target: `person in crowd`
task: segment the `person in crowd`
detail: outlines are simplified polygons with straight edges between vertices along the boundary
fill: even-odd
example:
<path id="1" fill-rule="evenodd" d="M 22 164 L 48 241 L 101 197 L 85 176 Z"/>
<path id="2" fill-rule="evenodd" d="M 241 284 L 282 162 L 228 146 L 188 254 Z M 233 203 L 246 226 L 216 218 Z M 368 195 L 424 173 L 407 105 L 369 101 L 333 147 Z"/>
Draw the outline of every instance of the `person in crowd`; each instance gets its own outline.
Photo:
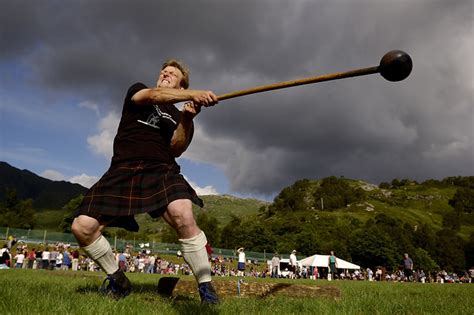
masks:
<path id="1" fill-rule="evenodd" d="M 376 270 L 375 275 L 376 273 L 376 278 L 375 276 L 376 281 L 382 281 L 382 271 L 381 267 L 377 267 Z"/>
<path id="2" fill-rule="evenodd" d="M 36 252 L 36 269 L 43 269 L 42 263 L 43 249 L 41 246 Z"/>
<path id="3" fill-rule="evenodd" d="M 297 275 L 298 268 L 297 263 L 296 250 L 293 250 L 290 255 L 289 259 L 290 273 L 289 275 L 291 279 L 295 279 Z"/>
<path id="4" fill-rule="evenodd" d="M 155 265 L 156 257 L 154 255 L 150 255 L 149 258 L 149 263 L 147 273 L 151 274 L 155 273 Z"/>
<path id="5" fill-rule="evenodd" d="M 120 268 L 123 272 L 127 271 L 127 254 L 125 252 L 121 252 L 118 256 L 119 269 Z"/>
<path id="6" fill-rule="evenodd" d="M 272 270 L 271 275 L 272 278 L 278 278 L 279 276 L 280 261 L 280 257 L 279 257 L 277 252 L 275 252 L 272 258 L 271 263 Z"/>
<path id="7" fill-rule="evenodd" d="M 335 279 L 335 275 L 337 274 L 337 260 L 335 254 L 334 256 L 334 251 L 330 251 L 330 254 L 328 258 L 328 266 L 329 271 L 328 278 L 330 277 L 330 279 Z"/>
<path id="8" fill-rule="evenodd" d="M 0 269 L 10 269 L 10 264 L 11 258 L 7 244 L 6 243 L 0 251 Z"/>
<path id="9" fill-rule="evenodd" d="M 49 268 L 50 270 L 54 270 L 56 267 L 56 263 L 59 253 L 56 246 L 54 246 L 51 251 L 50 253 L 49 262 Z"/>
<path id="10" fill-rule="evenodd" d="M 312 278 L 313 280 L 317 280 L 319 275 L 319 271 L 317 266 L 314 266 L 314 267 L 312 271 Z"/>
<path id="11" fill-rule="evenodd" d="M 14 259 L 16 263 L 15 264 L 15 268 L 18 269 L 22 269 L 23 263 L 25 259 L 25 255 L 24 255 L 23 251 L 20 250 L 15 256 Z"/>
<path id="12" fill-rule="evenodd" d="M 423 270 L 422 268 L 419 273 L 420 281 L 421 283 L 425 283 L 426 281 L 426 275 L 424 271 Z"/>
<path id="13" fill-rule="evenodd" d="M 167 260 L 163 259 L 161 259 L 160 264 L 160 270 L 161 274 L 166 274 L 167 272 L 168 264 L 169 264 Z"/>
<path id="14" fill-rule="evenodd" d="M 28 260 L 27 267 L 29 269 L 33 269 L 33 266 L 35 262 L 36 258 L 36 252 L 35 248 L 33 248 L 28 252 L 27 259 Z"/>
<path id="15" fill-rule="evenodd" d="M 403 267 L 403 272 L 406 278 L 406 281 L 410 281 L 412 280 L 413 270 L 413 260 L 409 257 L 408 253 L 405 253 L 402 261 Z"/>
<path id="16" fill-rule="evenodd" d="M 72 261 L 71 254 L 70 254 L 68 249 L 66 247 L 63 251 L 62 255 L 63 257 L 63 262 L 61 268 L 63 270 L 68 270 L 70 269 L 72 265 Z"/>
<path id="17" fill-rule="evenodd" d="M 76 248 L 71 254 L 72 258 L 72 270 L 74 271 L 78 271 L 79 263 L 79 252 Z"/>
<path id="18" fill-rule="evenodd" d="M 369 281 L 373 281 L 373 272 L 371 268 L 368 268 L 366 269 L 367 273 L 367 277 Z"/>
<path id="19" fill-rule="evenodd" d="M 42 259 L 41 266 L 42 264 L 42 269 L 49 269 L 50 252 L 48 247 L 46 246 L 44 250 L 43 249 L 42 254 L 41 261 Z"/>
<path id="20" fill-rule="evenodd" d="M 241 247 L 237 250 L 238 254 L 238 263 L 237 268 L 238 272 L 237 273 L 238 276 L 245 276 L 246 258 L 245 252 L 243 247 Z"/>
<path id="21" fill-rule="evenodd" d="M 62 252 L 58 251 L 57 250 L 56 263 L 55 261 L 54 269 L 60 270 L 61 268 L 62 270 L 63 260 L 63 256 Z"/>
<path id="22" fill-rule="evenodd" d="M 15 236 L 14 235 L 10 235 L 8 238 L 7 243 L 8 244 L 6 244 L 9 251 L 10 253 L 17 242 L 17 240 Z"/>

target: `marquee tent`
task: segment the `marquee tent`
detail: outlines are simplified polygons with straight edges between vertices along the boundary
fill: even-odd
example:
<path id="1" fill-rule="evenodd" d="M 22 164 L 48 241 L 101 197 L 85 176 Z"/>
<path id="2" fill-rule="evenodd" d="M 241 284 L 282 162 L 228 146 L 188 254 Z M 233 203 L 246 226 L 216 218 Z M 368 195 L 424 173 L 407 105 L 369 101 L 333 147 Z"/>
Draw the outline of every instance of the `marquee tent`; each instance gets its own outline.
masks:
<path id="1" fill-rule="evenodd" d="M 302 266 L 311 266 L 324 267 L 328 267 L 328 265 L 329 255 L 316 255 L 318 254 L 299 260 L 298 263 Z M 360 266 L 354 264 L 344 260 L 336 257 L 336 265 L 338 269 L 360 269 Z"/>

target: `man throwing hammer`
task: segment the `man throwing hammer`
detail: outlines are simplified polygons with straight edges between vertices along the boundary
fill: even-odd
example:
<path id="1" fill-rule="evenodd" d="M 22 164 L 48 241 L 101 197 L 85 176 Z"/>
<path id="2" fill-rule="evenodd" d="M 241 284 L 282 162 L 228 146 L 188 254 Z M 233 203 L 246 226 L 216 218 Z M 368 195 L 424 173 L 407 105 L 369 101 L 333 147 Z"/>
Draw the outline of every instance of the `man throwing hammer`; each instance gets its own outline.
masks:
<path id="1" fill-rule="evenodd" d="M 72 225 L 72 231 L 81 247 L 107 274 L 103 287 L 104 291 L 116 297 L 124 297 L 130 293 L 131 285 L 123 271 L 119 269 L 109 242 L 102 236 L 101 231 L 105 226 L 117 226 L 132 231 L 138 231 L 139 227 L 134 218 L 134 214 L 147 213 L 153 217 L 162 217 L 178 234 L 184 258 L 191 268 L 197 280 L 202 303 L 218 303 L 218 297 L 211 283 L 210 265 L 206 249 L 207 240 L 204 232 L 200 230 L 195 221 L 192 210 L 192 203 L 203 206 L 202 201 L 180 173 L 180 168 L 175 160 L 186 150 L 193 136 L 193 119 L 200 111 L 202 106 L 214 106 L 218 101 L 217 97 L 212 91 L 189 90 L 189 72 L 186 66 L 177 60 L 169 60 L 163 64 L 157 83 L 156 88 L 149 88 L 141 83 L 136 83 L 129 88 L 124 101 L 121 119 L 114 142 L 113 155 L 110 168 L 97 183 L 90 188 L 83 201 L 76 211 L 76 217 Z M 181 112 L 173 105 L 179 102 L 186 102 Z"/>

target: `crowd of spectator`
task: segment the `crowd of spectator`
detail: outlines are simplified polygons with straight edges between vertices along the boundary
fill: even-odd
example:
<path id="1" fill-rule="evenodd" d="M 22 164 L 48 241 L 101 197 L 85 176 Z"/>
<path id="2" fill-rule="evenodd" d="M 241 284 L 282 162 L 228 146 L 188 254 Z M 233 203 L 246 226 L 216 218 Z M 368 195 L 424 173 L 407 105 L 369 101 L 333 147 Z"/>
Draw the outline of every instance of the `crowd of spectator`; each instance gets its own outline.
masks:
<path id="1" fill-rule="evenodd" d="M 59 242 L 53 245 L 45 244 L 39 244 L 35 247 L 29 248 L 27 244 L 22 242 L 16 243 L 16 248 L 11 248 L 13 241 L 4 245 L 0 252 L 0 269 L 16 268 L 22 269 L 69 270 L 75 271 L 82 270 L 97 272 L 101 270 L 91 259 L 81 253 L 78 248 L 74 248 L 69 244 Z M 299 279 L 328 279 L 328 268 L 300 266 L 293 272 L 286 269 L 276 273 L 272 266 L 249 260 L 243 273 L 238 270 L 236 263 L 232 257 L 214 256 L 210 255 L 212 275 L 226 277 L 238 276 L 262 278 L 273 277 Z M 387 273 L 386 268 L 378 267 L 374 271 L 370 268 L 358 270 L 339 270 L 332 280 L 355 280 L 403 282 L 442 283 L 471 283 L 474 275 L 466 272 L 461 275 L 444 271 L 426 273 L 422 270 L 416 270 L 407 276 L 402 269 Z M 133 246 L 126 246 L 124 250 L 115 254 L 119 268 L 127 272 L 174 275 L 192 275 L 192 271 L 182 257 L 180 250 L 176 254 L 176 258 L 171 261 L 153 253 L 148 249 L 144 249 L 137 252 L 133 251 Z"/>
<path id="2" fill-rule="evenodd" d="M 341 271 L 336 277 L 336 279 L 345 280 L 360 280 L 377 281 L 400 282 L 438 283 L 472 283 L 474 276 L 474 271 L 469 272 L 467 271 L 460 275 L 456 273 L 449 273 L 444 270 L 438 271 L 439 272 L 426 273 L 422 270 L 416 270 L 409 276 L 406 275 L 402 269 L 391 272 L 387 272 L 385 268 L 376 268 L 375 272 L 369 268 L 365 270 L 354 270 L 350 272 L 347 270 Z"/>
<path id="3" fill-rule="evenodd" d="M 2 259 L 0 262 L 0 268 L 4 269 L 8 268 L 25 269 L 41 269 L 52 270 L 59 269 L 66 270 L 70 269 L 75 270 L 79 270 L 79 259 L 80 255 L 78 249 L 72 249 L 70 244 L 62 243 L 57 243 L 53 245 L 40 244 L 36 247 L 28 248 L 27 244 L 23 242 L 18 242 L 15 249 L 10 248 L 10 243 L 5 244 L 0 251 L 0 255 Z"/>

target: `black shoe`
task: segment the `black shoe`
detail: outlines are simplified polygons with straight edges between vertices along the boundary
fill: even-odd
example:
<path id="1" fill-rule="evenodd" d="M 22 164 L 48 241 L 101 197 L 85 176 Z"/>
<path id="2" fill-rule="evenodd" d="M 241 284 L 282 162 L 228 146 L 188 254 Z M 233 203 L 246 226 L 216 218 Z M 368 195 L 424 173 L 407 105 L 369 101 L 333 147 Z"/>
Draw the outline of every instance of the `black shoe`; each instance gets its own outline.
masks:
<path id="1" fill-rule="evenodd" d="M 204 304 L 218 304 L 219 300 L 216 292 L 211 282 L 204 282 L 199 284 L 199 292 L 201 299 L 201 303 Z"/>
<path id="2" fill-rule="evenodd" d="M 132 287 L 130 281 L 125 275 L 123 271 L 119 269 L 115 273 L 108 275 L 101 285 L 100 292 L 106 295 L 110 295 L 115 298 L 123 298 L 129 295 L 131 291 Z M 106 284 L 107 282 L 108 280 L 108 284 Z"/>

